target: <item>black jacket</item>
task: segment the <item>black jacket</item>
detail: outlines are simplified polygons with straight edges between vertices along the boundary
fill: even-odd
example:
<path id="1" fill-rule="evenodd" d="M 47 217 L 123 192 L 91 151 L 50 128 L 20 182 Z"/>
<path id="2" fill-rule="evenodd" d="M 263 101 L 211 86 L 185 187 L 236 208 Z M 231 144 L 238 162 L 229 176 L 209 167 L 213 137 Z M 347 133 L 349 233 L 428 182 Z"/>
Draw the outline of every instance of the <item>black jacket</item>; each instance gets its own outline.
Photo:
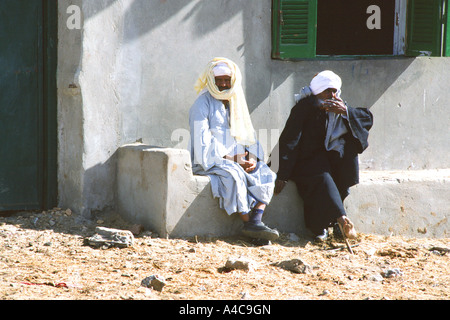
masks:
<path id="1" fill-rule="evenodd" d="M 324 143 L 326 130 L 325 127 L 326 115 L 325 111 L 319 109 L 317 105 L 317 100 L 315 96 L 310 96 L 301 100 L 293 107 L 279 140 L 279 169 L 277 173 L 278 179 L 283 180 L 288 180 L 302 172 L 307 172 L 314 164 L 314 156 L 318 154 L 326 152 Z M 341 167 L 339 170 L 346 172 L 346 185 L 350 186 L 359 182 L 358 154 L 362 153 L 368 146 L 368 139 L 369 131 L 373 124 L 373 115 L 367 108 L 354 108 L 347 106 L 348 110 L 348 119 L 344 121 L 348 129 L 348 133 L 344 137 L 345 141 L 344 156 L 339 162 Z M 328 152 L 337 153 L 334 151 L 328 151 Z"/>

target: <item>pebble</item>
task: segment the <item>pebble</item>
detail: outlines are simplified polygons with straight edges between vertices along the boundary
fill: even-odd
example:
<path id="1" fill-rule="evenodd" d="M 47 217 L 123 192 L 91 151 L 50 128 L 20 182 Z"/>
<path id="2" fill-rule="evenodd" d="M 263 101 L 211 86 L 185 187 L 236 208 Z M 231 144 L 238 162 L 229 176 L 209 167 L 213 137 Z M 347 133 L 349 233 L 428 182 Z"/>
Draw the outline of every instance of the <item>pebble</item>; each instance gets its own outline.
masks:
<path id="1" fill-rule="evenodd" d="M 309 274 L 312 273 L 311 268 L 308 264 L 304 263 L 301 259 L 290 259 L 292 260 L 288 260 L 280 262 L 273 264 L 276 266 L 295 273 L 305 274 Z"/>
<path id="2" fill-rule="evenodd" d="M 367 278 L 371 281 L 378 282 L 382 282 L 383 280 L 383 276 L 380 274 L 374 274 L 368 277 L 370 278 Z"/>
<path id="3" fill-rule="evenodd" d="M 237 269 L 246 271 L 250 271 L 254 270 L 254 268 L 255 262 L 252 260 L 245 257 L 240 256 L 239 258 L 228 258 L 225 265 L 225 269 L 229 269 L 232 270 Z"/>
<path id="4" fill-rule="evenodd" d="M 129 229 L 133 234 L 134 235 L 136 236 L 140 234 L 144 231 L 144 226 L 139 224 L 136 224 L 132 225 Z"/>
<path id="5" fill-rule="evenodd" d="M 158 275 L 154 275 L 147 277 L 141 281 L 141 286 L 142 286 L 156 290 L 161 292 L 166 283 L 165 284 L 165 280 L 162 276 Z"/>
<path id="6" fill-rule="evenodd" d="M 329 291 L 325 289 L 321 294 L 318 295 L 321 296 L 329 295 L 331 293 Z"/>
<path id="7" fill-rule="evenodd" d="M 293 242 L 299 242 L 300 240 L 300 238 L 294 233 L 289 233 L 289 240 Z"/>
<path id="8" fill-rule="evenodd" d="M 247 292 L 243 292 L 240 299 L 243 300 L 250 300 L 252 299 L 249 293 Z"/>
<path id="9" fill-rule="evenodd" d="M 364 251 L 367 256 L 370 257 L 374 255 L 375 255 L 376 251 L 376 249 L 375 248 L 371 248 L 369 249 Z"/>
<path id="10" fill-rule="evenodd" d="M 396 277 L 403 276 L 403 272 L 398 268 L 392 268 L 394 269 L 389 269 L 383 272 L 382 275 L 385 278 L 391 278 Z"/>

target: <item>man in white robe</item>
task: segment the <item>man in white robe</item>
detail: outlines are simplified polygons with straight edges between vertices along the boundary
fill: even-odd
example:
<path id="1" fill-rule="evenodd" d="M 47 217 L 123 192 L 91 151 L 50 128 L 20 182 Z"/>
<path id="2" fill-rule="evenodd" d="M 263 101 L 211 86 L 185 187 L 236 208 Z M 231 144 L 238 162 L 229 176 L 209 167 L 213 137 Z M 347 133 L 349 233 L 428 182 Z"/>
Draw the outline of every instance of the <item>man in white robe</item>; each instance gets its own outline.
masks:
<path id="1" fill-rule="evenodd" d="M 226 211 L 228 215 L 235 213 L 239 214 L 244 223 L 242 232 L 251 238 L 269 240 L 276 240 L 279 236 L 278 232 L 266 226 L 261 220 L 265 208 L 272 199 L 276 175 L 264 162 L 264 152 L 256 138 L 241 85 L 242 76 L 236 64 L 225 58 L 215 58 L 208 64 L 206 69 L 197 82 L 195 87 L 199 95 L 190 110 L 189 117 L 191 135 L 190 148 L 193 173 L 210 177 L 213 196 L 219 199 L 220 207 Z"/>

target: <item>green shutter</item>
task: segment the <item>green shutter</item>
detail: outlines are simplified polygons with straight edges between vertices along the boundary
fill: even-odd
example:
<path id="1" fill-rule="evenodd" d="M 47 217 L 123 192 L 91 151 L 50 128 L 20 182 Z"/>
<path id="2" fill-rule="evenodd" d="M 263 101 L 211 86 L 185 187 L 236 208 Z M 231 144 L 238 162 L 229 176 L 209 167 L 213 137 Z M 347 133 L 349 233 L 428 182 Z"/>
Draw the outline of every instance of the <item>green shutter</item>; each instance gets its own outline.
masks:
<path id="1" fill-rule="evenodd" d="M 307 58 L 315 57 L 316 52 L 316 42 L 317 0 L 273 0 L 272 17 L 273 28 L 272 43 L 272 57 L 278 59 Z"/>
<path id="2" fill-rule="evenodd" d="M 441 56 L 441 36 L 442 24 L 441 20 L 442 4 L 442 0 L 409 0 L 408 5 L 407 38 L 407 44 L 406 55 L 413 56 L 425 55 L 436 56 Z"/>

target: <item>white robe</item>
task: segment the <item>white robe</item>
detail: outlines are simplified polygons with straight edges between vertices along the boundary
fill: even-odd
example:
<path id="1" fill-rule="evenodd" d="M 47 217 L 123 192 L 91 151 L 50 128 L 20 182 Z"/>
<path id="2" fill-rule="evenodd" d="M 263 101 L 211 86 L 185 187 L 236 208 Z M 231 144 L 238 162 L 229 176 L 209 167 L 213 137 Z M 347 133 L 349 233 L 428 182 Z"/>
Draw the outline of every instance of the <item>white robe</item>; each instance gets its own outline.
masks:
<path id="1" fill-rule="evenodd" d="M 272 199 L 276 174 L 262 161 L 258 161 L 256 168 L 250 173 L 246 173 L 242 167 L 233 161 L 224 159 L 225 154 L 231 156 L 245 153 L 245 146 L 238 144 L 235 139 L 231 136 L 229 128 L 229 113 L 222 102 L 212 97 L 209 91 L 201 93 L 191 108 L 189 117 L 191 137 L 190 144 L 191 159 L 194 174 L 210 176 L 213 197 L 219 198 L 220 207 L 230 215 L 236 212 L 247 213 L 259 202 L 268 204 Z M 259 160 L 264 160 L 264 152 L 259 142 L 246 148 L 249 152 L 257 156 Z"/>

